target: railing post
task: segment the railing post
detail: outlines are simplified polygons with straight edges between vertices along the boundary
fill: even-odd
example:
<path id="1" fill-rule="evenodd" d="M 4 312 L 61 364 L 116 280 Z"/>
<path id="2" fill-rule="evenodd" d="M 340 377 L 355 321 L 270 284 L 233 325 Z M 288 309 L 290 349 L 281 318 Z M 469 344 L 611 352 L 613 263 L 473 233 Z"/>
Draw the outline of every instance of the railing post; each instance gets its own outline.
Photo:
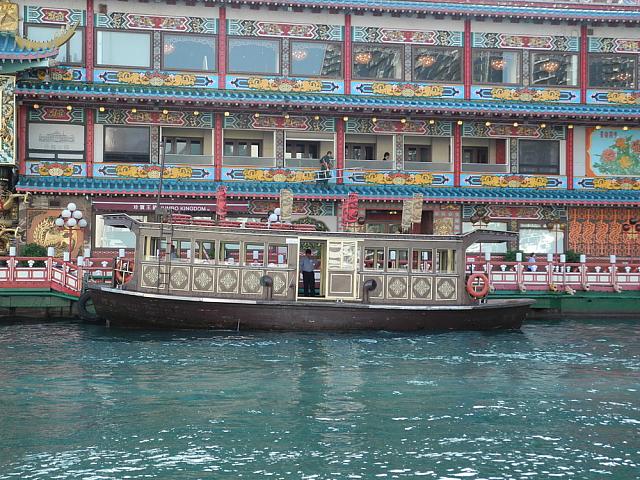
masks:
<path id="1" fill-rule="evenodd" d="M 53 247 L 48 247 L 47 250 L 47 257 L 48 257 L 46 262 L 47 274 L 47 281 L 51 282 L 52 280 L 53 256 L 54 258 L 55 252 L 55 248 Z"/>
<path id="2" fill-rule="evenodd" d="M 582 288 L 586 290 L 588 288 L 587 277 L 586 255 L 582 254 L 580 256 L 580 281 Z"/>
<path id="3" fill-rule="evenodd" d="M 489 283 L 490 289 L 493 287 L 492 276 L 491 253 L 491 252 L 487 251 L 484 253 L 485 261 L 485 274 L 487 277 Z"/>
<path id="4" fill-rule="evenodd" d="M 618 291 L 619 285 L 618 287 L 617 278 L 617 268 L 616 264 L 617 260 L 616 255 L 610 255 L 610 268 L 609 266 L 610 274 L 610 283 L 613 287 L 615 291 Z"/>
<path id="5" fill-rule="evenodd" d="M 553 269 L 554 271 L 554 255 L 549 253 L 548 255 L 547 253 L 547 285 L 549 286 L 553 284 L 554 282 Z"/>
<path id="6" fill-rule="evenodd" d="M 9 278 L 11 282 L 15 282 L 16 280 L 15 276 L 16 274 L 15 270 L 16 266 L 16 258 L 15 260 L 16 252 L 16 247 L 12 246 L 10 247 L 9 248 L 9 255 L 10 257 L 7 263 L 9 268 Z"/>
<path id="7" fill-rule="evenodd" d="M 563 289 L 566 285 L 566 255 L 561 253 L 559 261 L 561 265 L 562 283 Z"/>

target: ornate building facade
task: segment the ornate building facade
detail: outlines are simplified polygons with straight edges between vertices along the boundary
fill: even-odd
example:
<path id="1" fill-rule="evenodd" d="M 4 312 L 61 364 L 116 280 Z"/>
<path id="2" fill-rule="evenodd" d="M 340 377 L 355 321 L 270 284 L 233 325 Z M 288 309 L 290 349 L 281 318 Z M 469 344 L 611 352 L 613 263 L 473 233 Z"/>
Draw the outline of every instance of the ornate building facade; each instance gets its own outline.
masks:
<path id="1" fill-rule="evenodd" d="M 423 197 L 421 222 L 414 229 L 424 233 L 451 233 L 486 227 L 520 231 L 520 244 L 510 247 L 538 253 L 561 253 L 569 249 L 590 255 L 640 256 L 640 243 L 635 235 L 623 233 L 622 225 L 638 214 L 640 203 L 640 9 L 637 1 L 518 1 L 465 3 L 455 0 L 371 1 L 273 0 L 163 0 L 159 1 L 27 0 L 19 2 L 22 34 L 35 40 L 49 38 L 64 26 L 75 25 L 75 35 L 58 51 L 56 65 L 29 69 L 16 82 L 18 146 L 15 162 L 21 172 L 17 190 L 34 194 L 26 219 L 28 240 L 46 244 L 58 241 L 53 222 L 70 198 L 89 214 L 90 223 L 84 234 L 84 247 L 106 253 L 134 246 L 127 234 L 104 227 L 102 214 L 120 211 L 147 218 L 156 208 L 160 176 L 163 184 L 160 204 L 177 212 L 206 217 L 216 216 L 216 190 L 226 185 L 228 217 L 263 218 L 277 205 L 281 188 L 294 192 L 294 218 L 311 217 L 333 230 L 343 229 L 342 209 L 349 193 L 358 193 L 358 229 L 395 232 L 401 222 L 402 201 L 418 194 Z M 315 181 L 319 159 L 332 151 L 334 171 L 328 185 Z"/>

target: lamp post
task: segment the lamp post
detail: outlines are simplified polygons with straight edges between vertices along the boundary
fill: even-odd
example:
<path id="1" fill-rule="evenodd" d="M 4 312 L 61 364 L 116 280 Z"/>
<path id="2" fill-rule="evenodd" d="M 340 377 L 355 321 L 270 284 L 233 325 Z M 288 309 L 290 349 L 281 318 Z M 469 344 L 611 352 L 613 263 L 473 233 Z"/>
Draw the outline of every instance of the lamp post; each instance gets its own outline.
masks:
<path id="1" fill-rule="evenodd" d="M 87 227 L 87 221 L 83 217 L 83 212 L 77 208 L 75 203 L 72 202 L 68 204 L 66 208 L 62 210 L 60 216 L 55 221 L 55 225 L 60 228 L 66 228 L 68 232 L 68 250 L 69 258 L 71 257 L 72 247 L 72 237 L 74 229 L 81 229 Z"/>

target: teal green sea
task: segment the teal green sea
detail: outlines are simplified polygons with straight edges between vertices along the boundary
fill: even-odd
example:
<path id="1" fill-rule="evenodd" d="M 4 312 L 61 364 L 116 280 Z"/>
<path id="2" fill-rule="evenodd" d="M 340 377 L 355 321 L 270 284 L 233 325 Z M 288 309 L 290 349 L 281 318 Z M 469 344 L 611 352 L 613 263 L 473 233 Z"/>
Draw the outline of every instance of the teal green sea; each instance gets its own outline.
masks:
<path id="1" fill-rule="evenodd" d="M 529 323 L 521 332 L 418 334 L 365 333 L 356 335 L 125 331 L 71 323 L 0 324 L 0 479 L 393 479 L 640 479 L 640 321 L 600 320 Z"/>

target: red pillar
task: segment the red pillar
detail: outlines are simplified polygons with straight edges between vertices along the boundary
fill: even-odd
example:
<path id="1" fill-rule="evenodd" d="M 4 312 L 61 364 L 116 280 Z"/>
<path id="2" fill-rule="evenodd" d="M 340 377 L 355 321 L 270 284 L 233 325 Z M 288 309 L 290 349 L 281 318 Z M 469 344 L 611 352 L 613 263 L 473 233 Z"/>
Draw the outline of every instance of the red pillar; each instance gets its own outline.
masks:
<path id="1" fill-rule="evenodd" d="M 566 131 L 566 166 L 567 188 L 572 191 L 573 188 L 574 166 L 574 130 L 567 128 Z"/>
<path id="2" fill-rule="evenodd" d="M 462 126 L 456 122 L 454 125 L 454 143 L 453 162 L 454 184 L 456 187 L 460 186 L 461 169 L 462 159 Z"/>
<path id="3" fill-rule="evenodd" d="M 220 181 L 222 173 L 223 151 L 223 132 L 224 116 L 220 113 L 215 113 L 214 136 L 214 177 L 215 181 Z"/>
<path id="4" fill-rule="evenodd" d="M 344 120 L 341 118 L 337 118 L 336 129 L 336 150 L 335 155 L 336 161 L 337 175 L 337 183 L 342 185 L 343 181 L 345 162 L 345 135 Z"/>
<path id="5" fill-rule="evenodd" d="M 26 152 L 27 138 L 27 122 L 28 108 L 25 104 L 18 107 L 18 133 L 14 137 L 14 141 L 18 142 L 17 148 L 18 156 L 16 163 L 20 175 L 26 175 L 26 164 L 27 156 Z"/>
<path id="6" fill-rule="evenodd" d="M 580 81 L 581 103 L 586 104 L 587 102 L 588 73 L 588 41 L 587 26 L 584 24 L 581 28 L 580 45 Z"/>
<path id="7" fill-rule="evenodd" d="M 218 25 L 217 60 L 218 77 L 219 83 L 218 88 L 222 89 L 226 89 L 226 69 L 227 57 L 226 52 L 227 36 L 226 7 L 222 6 L 219 9 Z"/>
<path id="8" fill-rule="evenodd" d="M 352 44 L 351 21 L 351 14 L 345 14 L 344 41 L 344 74 L 345 90 L 345 94 L 351 94 L 351 79 L 352 57 Z"/>
<path id="9" fill-rule="evenodd" d="M 87 0 L 86 5 L 86 26 L 84 34 L 85 48 L 85 59 L 87 82 L 93 82 L 94 62 L 94 0 Z"/>
<path id="10" fill-rule="evenodd" d="M 86 112 L 85 137 L 85 154 L 87 173 L 87 177 L 89 178 L 93 177 L 94 151 L 95 111 L 93 108 L 88 108 L 84 111 Z"/>
<path id="11" fill-rule="evenodd" d="M 471 30 L 471 21 L 467 19 L 464 23 L 464 43 L 463 66 L 464 94 L 464 98 L 468 101 L 471 97 L 472 73 L 472 43 L 471 39 L 472 35 Z"/>

